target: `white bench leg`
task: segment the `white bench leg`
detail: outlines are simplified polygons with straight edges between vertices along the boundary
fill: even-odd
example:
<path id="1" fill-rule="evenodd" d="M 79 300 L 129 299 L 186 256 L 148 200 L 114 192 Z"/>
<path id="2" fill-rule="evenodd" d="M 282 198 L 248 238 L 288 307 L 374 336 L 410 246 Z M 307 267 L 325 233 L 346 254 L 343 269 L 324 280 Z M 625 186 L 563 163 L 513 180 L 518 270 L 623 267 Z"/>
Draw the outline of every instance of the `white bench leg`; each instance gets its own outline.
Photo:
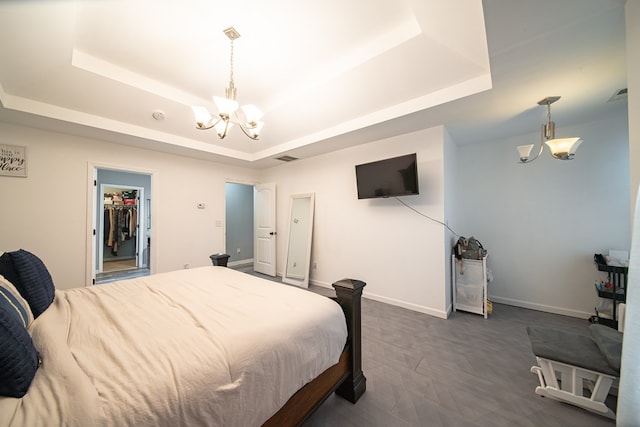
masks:
<path id="1" fill-rule="evenodd" d="M 543 358 L 537 357 L 538 366 L 533 366 L 530 371 L 537 374 L 541 385 L 535 388 L 536 394 L 575 405 L 590 411 L 615 419 L 615 414 L 604 402 L 613 384 L 617 381 L 617 377 Z M 589 396 L 585 396 L 584 384 L 592 383 Z M 558 383 L 556 372 L 560 372 L 561 379 Z"/>

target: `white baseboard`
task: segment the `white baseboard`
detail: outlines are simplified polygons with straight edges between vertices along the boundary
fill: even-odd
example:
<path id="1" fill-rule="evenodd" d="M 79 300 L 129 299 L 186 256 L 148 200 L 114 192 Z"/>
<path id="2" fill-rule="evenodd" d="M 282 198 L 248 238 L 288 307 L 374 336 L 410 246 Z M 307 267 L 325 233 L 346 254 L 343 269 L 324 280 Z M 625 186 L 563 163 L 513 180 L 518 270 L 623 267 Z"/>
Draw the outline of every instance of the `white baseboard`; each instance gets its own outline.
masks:
<path id="1" fill-rule="evenodd" d="M 554 306 L 539 304 L 523 301 L 495 296 L 490 296 L 489 299 L 496 303 L 514 306 L 529 309 L 578 318 L 587 319 L 595 313 L 575 310 Z M 446 311 L 435 310 L 431 308 L 418 305 L 399 300 L 378 295 L 366 292 L 366 286 L 363 292 L 363 297 L 369 299 L 408 309 L 443 319 L 447 319 L 454 309 L 450 303 Z M 329 289 L 334 289 L 329 283 L 314 280 L 310 280 L 310 284 Z"/>
<path id="2" fill-rule="evenodd" d="M 366 286 L 363 292 L 363 298 L 385 303 L 418 312 L 426 314 L 443 319 L 447 319 L 451 310 L 450 308 L 446 311 L 435 310 L 431 308 L 418 305 L 399 300 L 378 295 L 366 292 Z M 314 280 L 310 280 L 310 284 L 333 290 L 331 284 Z"/>
<path id="3" fill-rule="evenodd" d="M 489 299 L 494 302 L 529 309 L 579 318 L 587 319 L 595 313 L 585 312 L 577 310 L 567 309 L 568 308 L 532 303 L 530 302 L 489 295 Z"/>
<path id="4" fill-rule="evenodd" d="M 247 264 L 253 264 L 254 261 L 252 257 L 251 259 L 240 260 L 236 261 L 228 262 L 228 266 L 233 266 Z"/>
<path id="5" fill-rule="evenodd" d="M 314 280 L 310 278 L 309 280 L 309 284 L 311 285 L 315 285 L 321 287 L 329 289 L 333 289 L 332 284 L 315 280 Z"/>
<path id="6" fill-rule="evenodd" d="M 312 280 L 310 277 L 309 281 L 309 285 L 312 285 L 320 287 L 334 291 L 332 284 L 315 280 Z"/>
<path id="7" fill-rule="evenodd" d="M 443 319 L 447 319 L 448 315 L 447 311 L 435 310 L 435 309 L 419 305 L 378 295 L 365 292 L 363 292 L 363 297 L 373 300 L 404 308 L 414 311 L 426 314 Z"/>

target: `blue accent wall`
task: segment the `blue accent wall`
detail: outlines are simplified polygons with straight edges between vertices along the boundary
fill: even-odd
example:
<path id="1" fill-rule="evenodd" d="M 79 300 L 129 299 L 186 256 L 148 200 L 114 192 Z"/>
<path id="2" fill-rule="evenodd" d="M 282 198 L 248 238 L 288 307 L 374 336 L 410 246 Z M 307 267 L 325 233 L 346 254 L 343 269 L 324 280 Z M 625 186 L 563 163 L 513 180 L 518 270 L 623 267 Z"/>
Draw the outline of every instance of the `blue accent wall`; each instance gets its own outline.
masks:
<path id="1" fill-rule="evenodd" d="M 229 262 L 245 260 L 252 260 L 254 255 L 253 247 L 254 241 L 254 225 L 253 221 L 254 213 L 254 187 L 251 185 L 232 183 L 226 183 L 226 243 L 225 247 L 227 252 L 230 256 Z"/>

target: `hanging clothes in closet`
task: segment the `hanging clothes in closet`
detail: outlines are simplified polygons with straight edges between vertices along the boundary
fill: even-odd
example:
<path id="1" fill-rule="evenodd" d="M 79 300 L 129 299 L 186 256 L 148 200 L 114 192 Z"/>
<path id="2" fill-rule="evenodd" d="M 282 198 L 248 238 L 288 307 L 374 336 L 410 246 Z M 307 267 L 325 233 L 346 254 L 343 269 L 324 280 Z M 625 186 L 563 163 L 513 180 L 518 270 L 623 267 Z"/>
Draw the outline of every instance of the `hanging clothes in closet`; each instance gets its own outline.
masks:
<path id="1" fill-rule="evenodd" d="M 111 249 L 111 255 L 117 256 L 119 247 L 125 240 L 129 240 L 136 236 L 137 224 L 137 206 L 119 205 L 117 206 L 105 206 L 104 211 L 104 244 Z"/>

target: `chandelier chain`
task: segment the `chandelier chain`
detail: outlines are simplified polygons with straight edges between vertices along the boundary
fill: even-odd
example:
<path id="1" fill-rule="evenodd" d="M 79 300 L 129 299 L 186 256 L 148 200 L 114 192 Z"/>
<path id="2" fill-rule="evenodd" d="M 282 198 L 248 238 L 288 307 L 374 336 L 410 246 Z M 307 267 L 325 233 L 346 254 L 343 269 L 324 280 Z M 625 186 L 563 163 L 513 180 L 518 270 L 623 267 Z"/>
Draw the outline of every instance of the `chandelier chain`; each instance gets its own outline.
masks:
<path id="1" fill-rule="evenodd" d="M 235 41 L 231 40 L 230 51 L 230 80 L 232 83 L 233 85 L 234 79 L 234 74 L 233 70 L 234 60 L 233 62 L 234 56 L 234 42 Z"/>

